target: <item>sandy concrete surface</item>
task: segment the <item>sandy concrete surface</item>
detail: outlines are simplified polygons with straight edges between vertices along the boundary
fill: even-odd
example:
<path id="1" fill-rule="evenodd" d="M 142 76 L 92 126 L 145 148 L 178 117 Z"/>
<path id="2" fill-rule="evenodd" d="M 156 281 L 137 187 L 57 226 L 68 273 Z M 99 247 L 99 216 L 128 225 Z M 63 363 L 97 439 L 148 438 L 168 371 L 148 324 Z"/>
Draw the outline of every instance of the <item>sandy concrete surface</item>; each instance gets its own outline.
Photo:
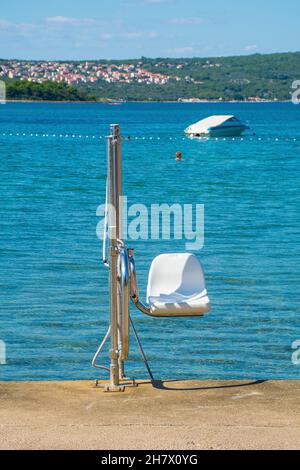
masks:
<path id="1" fill-rule="evenodd" d="M 117 450 L 139 449 L 156 450 L 247 449 L 300 449 L 300 381 L 276 382 L 206 382 L 195 381 L 187 382 L 142 383 L 136 388 L 127 389 L 123 394 L 106 394 L 96 388 L 94 382 L 42 382 L 24 383 L 0 382 L 0 449 L 76 449 Z"/>

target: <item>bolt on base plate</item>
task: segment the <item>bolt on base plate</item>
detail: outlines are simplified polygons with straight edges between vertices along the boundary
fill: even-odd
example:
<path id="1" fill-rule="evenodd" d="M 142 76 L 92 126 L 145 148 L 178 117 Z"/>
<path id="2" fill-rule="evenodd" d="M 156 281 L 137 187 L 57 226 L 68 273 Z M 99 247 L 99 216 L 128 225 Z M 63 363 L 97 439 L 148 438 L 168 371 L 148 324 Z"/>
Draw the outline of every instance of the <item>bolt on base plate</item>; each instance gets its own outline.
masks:
<path id="1" fill-rule="evenodd" d="M 96 388 L 101 388 L 106 393 L 123 393 L 127 387 L 137 388 L 139 386 L 138 385 L 134 379 L 128 379 L 129 382 L 119 384 L 118 386 L 113 385 L 110 383 L 104 384 L 106 385 L 101 385 L 97 379 L 96 383 Z"/>
<path id="2" fill-rule="evenodd" d="M 104 387 L 104 392 L 107 393 L 121 393 L 125 392 L 125 386 L 113 386 L 110 384 L 106 384 Z"/>

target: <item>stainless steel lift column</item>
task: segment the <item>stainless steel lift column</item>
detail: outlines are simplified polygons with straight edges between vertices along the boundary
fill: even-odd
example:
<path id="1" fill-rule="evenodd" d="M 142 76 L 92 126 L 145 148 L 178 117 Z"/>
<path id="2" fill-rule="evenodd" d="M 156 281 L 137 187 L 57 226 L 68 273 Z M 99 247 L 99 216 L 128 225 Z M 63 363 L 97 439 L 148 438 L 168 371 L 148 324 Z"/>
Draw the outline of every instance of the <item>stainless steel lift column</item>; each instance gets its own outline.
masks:
<path id="1" fill-rule="evenodd" d="M 109 179 L 108 183 L 109 191 L 109 255 L 110 277 L 109 281 L 110 285 L 111 345 L 110 354 L 111 361 L 110 370 L 110 383 L 105 386 L 105 390 L 111 392 L 117 392 L 124 391 L 124 386 L 120 385 L 120 381 L 123 377 L 123 362 L 120 355 L 120 314 L 120 302 L 118 288 L 118 272 L 119 244 L 122 240 L 122 220 L 121 207 L 122 185 L 122 166 L 121 143 L 120 130 L 119 125 L 111 125 L 111 134 L 108 138 L 108 175 Z"/>

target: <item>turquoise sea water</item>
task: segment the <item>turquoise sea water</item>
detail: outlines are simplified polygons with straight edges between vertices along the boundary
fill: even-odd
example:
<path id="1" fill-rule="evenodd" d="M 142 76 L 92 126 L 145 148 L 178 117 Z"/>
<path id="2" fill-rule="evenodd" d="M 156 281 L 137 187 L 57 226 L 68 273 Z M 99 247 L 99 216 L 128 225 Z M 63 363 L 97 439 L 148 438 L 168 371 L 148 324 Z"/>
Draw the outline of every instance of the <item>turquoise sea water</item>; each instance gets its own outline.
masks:
<path id="1" fill-rule="evenodd" d="M 204 266 L 214 311 L 203 319 L 157 320 L 132 312 L 155 375 L 159 378 L 299 379 L 300 367 L 292 364 L 292 342 L 300 338 L 299 305 L 299 232 L 300 106 L 289 104 L 140 104 L 116 106 L 89 104 L 9 104 L 0 107 L 1 186 L 0 281 L 0 340 L 5 341 L 7 349 L 7 365 L 0 367 L 0 380 L 89 379 L 103 377 L 89 365 L 108 324 L 107 270 L 101 266 L 101 243 L 96 236 L 96 207 L 104 201 L 106 171 L 105 140 L 93 139 L 93 135 L 107 135 L 110 122 L 121 123 L 123 135 L 132 135 L 132 140 L 124 143 L 124 176 L 126 180 L 124 191 L 131 203 L 205 203 L 205 248 L 198 254 Z M 250 125 L 260 138 L 201 141 L 183 140 L 183 128 L 208 114 L 235 114 Z M 141 293 L 145 293 L 148 271 L 152 258 L 162 252 L 185 251 L 185 241 L 150 241 L 129 243 L 135 248 Z M 139 377 L 147 377 L 134 342 L 127 373 Z M 175 163 L 174 157 L 177 150 L 183 151 L 183 163 Z M 107 349 L 103 357 L 107 361 Z"/>

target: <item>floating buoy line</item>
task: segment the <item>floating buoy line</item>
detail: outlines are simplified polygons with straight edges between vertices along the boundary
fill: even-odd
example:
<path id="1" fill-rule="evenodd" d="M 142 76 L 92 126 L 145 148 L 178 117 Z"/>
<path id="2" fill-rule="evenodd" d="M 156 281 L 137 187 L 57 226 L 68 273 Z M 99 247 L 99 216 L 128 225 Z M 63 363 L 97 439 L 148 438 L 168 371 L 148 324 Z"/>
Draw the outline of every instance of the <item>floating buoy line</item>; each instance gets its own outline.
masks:
<path id="1" fill-rule="evenodd" d="M 295 142 L 300 141 L 300 136 L 296 138 L 290 137 L 277 137 L 273 136 L 269 137 L 265 136 L 260 137 L 256 136 L 228 137 L 207 137 L 199 138 L 179 137 L 157 136 L 129 136 L 122 139 L 126 141 L 194 141 L 203 142 L 207 141 L 211 142 L 222 141 L 252 142 L 256 141 L 261 142 Z M 70 134 L 40 133 L 4 132 L 0 133 L 0 137 L 16 137 L 23 138 L 21 137 L 52 139 L 66 139 L 71 140 L 76 139 L 90 141 L 97 141 L 101 140 L 105 141 L 106 136 L 78 134 L 68 133 Z"/>

